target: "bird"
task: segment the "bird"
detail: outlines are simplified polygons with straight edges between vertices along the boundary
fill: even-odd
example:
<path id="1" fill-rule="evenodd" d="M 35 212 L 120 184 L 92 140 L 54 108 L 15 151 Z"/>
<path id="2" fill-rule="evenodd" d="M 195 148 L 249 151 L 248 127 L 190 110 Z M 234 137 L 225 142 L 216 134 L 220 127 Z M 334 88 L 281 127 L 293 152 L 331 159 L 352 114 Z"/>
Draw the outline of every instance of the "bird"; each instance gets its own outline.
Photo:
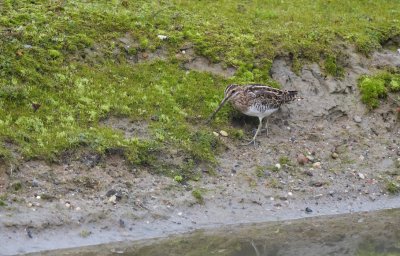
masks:
<path id="1" fill-rule="evenodd" d="M 226 102 L 230 101 L 234 108 L 238 110 L 245 115 L 257 117 L 259 118 L 259 124 L 256 132 L 252 139 L 248 144 L 256 143 L 256 137 L 262 129 L 262 120 L 275 112 L 284 104 L 299 99 L 297 95 L 299 91 L 293 90 L 282 90 L 261 84 L 249 84 L 241 86 L 237 84 L 229 84 L 224 91 L 224 97 L 218 107 L 208 119 L 207 123 L 211 122 L 211 121 Z M 267 121 L 265 127 L 268 133 Z"/>

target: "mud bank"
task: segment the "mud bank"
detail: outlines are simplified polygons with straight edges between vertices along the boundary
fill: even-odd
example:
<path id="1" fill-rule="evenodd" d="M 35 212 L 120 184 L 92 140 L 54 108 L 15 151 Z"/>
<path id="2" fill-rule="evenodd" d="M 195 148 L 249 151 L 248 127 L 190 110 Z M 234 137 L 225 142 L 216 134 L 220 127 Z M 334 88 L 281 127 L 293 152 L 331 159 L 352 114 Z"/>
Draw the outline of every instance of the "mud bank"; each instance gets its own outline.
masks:
<path id="1" fill-rule="evenodd" d="M 400 137 L 400 123 L 397 119 L 394 103 L 389 101 L 373 112 L 369 112 L 360 101 L 356 80 L 360 75 L 373 73 L 385 66 L 400 67 L 400 54 L 385 50 L 374 54 L 369 58 L 358 55 L 349 48 L 344 48 L 345 56 L 342 60 L 346 75 L 341 79 L 325 76 L 317 64 L 305 65 L 298 75 L 290 70 L 291 60 L 283 57 L 275 59 L 271 72 L 272 77 L 282 84 L 283 88 L 298 90 L 304 99 L 281 109 L 269 121 L 269 137 L 261 133 L 259 147 L 244 147 L 229 137 L 219 137 L 227 148 L 218 158 L 219 164 L 214 175 L 209 174 L 199 166 L 194 167 L 203 176 L 199 181 L 180 184 L 170 178 L 150 174 L 146 168 L 127 165 L 123 159 L 115 154 L 102 159 L 94 155 L 80 153 L 60 163 L 52 164 L 40 161 L 28 161 L 10 170 L 3 166 L 0 172 L 0 191 L 9 194 L 4 206 L 0 206 L 0 255 L 7 255 L 120 241 L 158 237 L 178 233 L 230 224 L 298 219 L 304 217 L 394 208 L 400 208 L 400 196 L 387 194 L 386 183 L 389 179 L 399 179 Z M 133 124 L 123 119 L 111 119 L 104 123 L 114 128 L 125 130 L 128 137 L 130 129 L 137 129 L 146 136 L 146 124 Z M 242 127 L 250 134 L 255 125 L 248 119 L 232 120 L 232 125 Z M 301 166 L 297 160 L 299 153 L 307 156 L 307 163 Z M 202 203 L 191 194 L 194 189 L 201 191 Z"/>

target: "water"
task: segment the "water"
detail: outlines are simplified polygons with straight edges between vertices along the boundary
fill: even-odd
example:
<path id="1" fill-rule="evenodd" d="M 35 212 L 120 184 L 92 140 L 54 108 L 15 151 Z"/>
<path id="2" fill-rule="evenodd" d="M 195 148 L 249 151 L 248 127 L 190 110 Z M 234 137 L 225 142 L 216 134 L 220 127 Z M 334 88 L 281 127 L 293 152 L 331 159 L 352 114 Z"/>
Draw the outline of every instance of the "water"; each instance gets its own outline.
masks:
<path id="1" fill-rule="evenodd" d="M 227 226 L 223 228 L 202 230 L 187 234 L 182 234 L 167 238 L 99 245 L 74 249 L 45 252 L 39 255 L 81 255 L 85 256 L 106 255 L 150 256 L 167 255 L 208 256 L 271 256 L 326 255 L 393 256 L 400 255 L 400 209 L 395 209 L 375 212 L 339 215 L 303 219 L 288 221 Z"/>

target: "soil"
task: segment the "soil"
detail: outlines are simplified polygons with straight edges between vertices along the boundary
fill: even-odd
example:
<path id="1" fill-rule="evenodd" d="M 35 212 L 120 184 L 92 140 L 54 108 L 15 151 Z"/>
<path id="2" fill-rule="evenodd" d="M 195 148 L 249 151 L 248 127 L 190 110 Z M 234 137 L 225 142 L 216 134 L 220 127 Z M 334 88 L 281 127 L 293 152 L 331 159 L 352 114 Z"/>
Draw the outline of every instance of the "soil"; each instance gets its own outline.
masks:
<path id="1" fill-rule="evenodd" d="M 400 67 L 400 54 L 387 50 L 377 52 L 368 58 L 355 53 L 351 47 L 343 47 L 343 57 L 341 63 L 345 68 L 345 75 L 342 79 L 326 76 L 317 63 L 306 64 L 298 74 L 292 72 L 290 58 L 281 57 L 274 60 L 271 75 L 286 89 L 297 89 L 303 99 L 286 106 L 269 118 L 269 133 L 258 135 L 259 146 L 244 146 L 229 136 L 220 138 L 227 149 L 217 157 L 219 162 L 215 175 L 202 171 L 201 166 L 196 167 L 203 176 L 200 180 L 181 184 L 168 177 L 151 174 L 145 167 L 130 166 L 117 154 L 102 157 L 82 151 L 69 154 L 61 162 L 27 161 L 17 166 L 0 166 L 0 193 L 7 193 L 6 206 L 0 206 L 0 255 L 9 255 L 119 241 L 158 237 L 204 228 L 229 224 L 291 219 L 313 216 L 393 208 L 400 208 L 400 196 L 387 194 L 386 184 L 389 179 L 399 179 L 400 137 L 400 124 L 395 101 L 387 100 L 375 111 L 369 112 L 361 102 L 356 80 L 360 75 L 373 73 L 386 66 Z M 123 131 L 127 137 L 133 136 L 148 137 L 147 124 L 113 117 L 103 124 Z M 195 57 L 186 67 L 215 72 L 221 71 L 223 76 L 233 75 L 234 70 L 225 70 L 220 66 Z M 232 121 L 232 125 L 242 127 L 249 137 L 257 124 L 245 118 Z M 205 203 L 200 203 L 192 194 L 194 187 L 201 192 Z"/>

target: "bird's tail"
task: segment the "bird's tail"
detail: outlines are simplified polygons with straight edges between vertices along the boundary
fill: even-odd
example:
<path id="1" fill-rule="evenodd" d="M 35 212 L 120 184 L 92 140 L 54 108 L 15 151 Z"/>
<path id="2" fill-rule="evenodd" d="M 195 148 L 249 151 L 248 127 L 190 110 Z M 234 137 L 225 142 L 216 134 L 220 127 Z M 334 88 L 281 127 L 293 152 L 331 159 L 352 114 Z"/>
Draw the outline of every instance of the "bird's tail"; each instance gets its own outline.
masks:
<path id="1" fill-rule="evenodd" d="M 293 101 L 301 98 L 296 95 L 298 95 L 298 91 L 292 90 L 290 91 L 286 91 L 283 97 L 283 99 L 285 103 L 288 102 Z"/>

